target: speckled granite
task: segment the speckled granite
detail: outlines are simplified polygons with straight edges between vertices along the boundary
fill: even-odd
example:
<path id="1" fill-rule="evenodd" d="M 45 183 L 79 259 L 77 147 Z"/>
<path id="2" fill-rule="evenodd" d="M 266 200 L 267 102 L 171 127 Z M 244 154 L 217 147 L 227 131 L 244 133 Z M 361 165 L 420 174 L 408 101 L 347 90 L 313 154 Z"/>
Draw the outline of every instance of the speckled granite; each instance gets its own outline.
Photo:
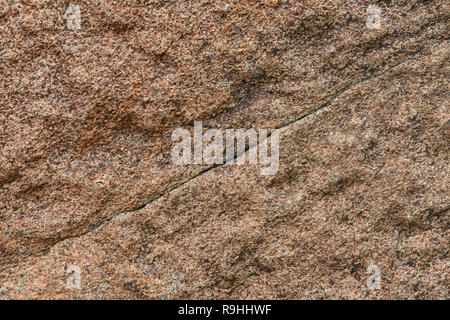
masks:
<path id="1" fill-rule="evenodd" d="M 67 1 L 0 1 L 0 299 L 172 299 L 176 298 L 373 299 L 449 299 L 449 105 L 448 101 L 449 47 L 449 7 L 446 1 L 195 1 L 71 1 L 81 7 L 82 29 L 68 30 L 64 21 Z M 172 133 L 178 127 L 192 128 L 195 120 L 202 120 L 204 128 L 281 128 L 280 170 L 275 176 L 260 176 L 259 165 L 178 166 L 171 163 Z M 382 29 L 367 29 L 367 5 L 375 3 L 382 9 Z M 377 265 L 381 272 L 381 289 L 370 290 L 366 285 L 369 265 Z M 81 289 L 67 287 L 68 265 L 81 267 Z"/>

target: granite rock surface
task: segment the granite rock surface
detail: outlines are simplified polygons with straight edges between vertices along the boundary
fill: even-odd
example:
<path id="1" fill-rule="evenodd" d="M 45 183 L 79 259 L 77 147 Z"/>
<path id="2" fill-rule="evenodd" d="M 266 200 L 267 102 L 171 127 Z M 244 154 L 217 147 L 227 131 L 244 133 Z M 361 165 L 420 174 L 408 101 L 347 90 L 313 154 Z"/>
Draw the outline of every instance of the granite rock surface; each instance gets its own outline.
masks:
<path id="1" fill-rule="evenodd" d="M 449 3 L 443 0 L 427 1 L 218 0 L 80 1 L 44 0 L 38 1 L 0 0 L 0 299 L 440 299 L 449 299 L 449 98 Z M 171 159 L 173 131 L 180 127 L 192 131 L 196 120 L 206 129 L 280 129 L 279 170 L 275 175 L 261 176 L 259 164 L 207 164 L 175 165 Z M 68 4 L 79 6 L 81 17 L 81 29 L 67 27 Z M 381 28 L 368 28 L 368 5 L 381 8 Z M 370 265 L 380 270 L 381 288 L 368 288 Z M 67 285 L 73 265 L 80 269 L 80 287 L 74 289 Z"/>

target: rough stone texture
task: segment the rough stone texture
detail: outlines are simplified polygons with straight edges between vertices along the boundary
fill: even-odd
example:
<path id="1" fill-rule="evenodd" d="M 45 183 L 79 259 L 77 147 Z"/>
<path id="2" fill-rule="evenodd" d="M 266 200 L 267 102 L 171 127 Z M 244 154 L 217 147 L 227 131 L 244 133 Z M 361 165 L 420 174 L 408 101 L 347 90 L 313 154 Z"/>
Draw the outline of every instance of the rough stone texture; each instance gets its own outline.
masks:
<path id="1" fill-rule="evenodd" d="M 296 1 L 292 0 L 236 1 L 105 1 L 70 1 L 82 9 L 82 30 L 67 30 L 63 16 L 70 2 L 58 0 L 28 1 L 0 0 L 0 299 L 101 299 L 248 298 L 301 299 L 412 299 L 449 298 L 449 116 L 448 89 L 449 61 L 449 7 L 447 1 Z M 171 163 L 172 133 L 177 127 L 192 128 L 195 120 L 202 120 L 204 128 L 281 128 L 280 169 L 275 176 L 260 176 L 259 165 L 178 166 Z M 368 4 L 376 4 L 382 8 L 382 29 L 370 30 L 366 26 Z M 382 289 L 371 291 L 366 286 L 368 266 L 374 264 L 381 268 Z M 68 265 L 81 267 L 81 290 L 66 288 Z"/>

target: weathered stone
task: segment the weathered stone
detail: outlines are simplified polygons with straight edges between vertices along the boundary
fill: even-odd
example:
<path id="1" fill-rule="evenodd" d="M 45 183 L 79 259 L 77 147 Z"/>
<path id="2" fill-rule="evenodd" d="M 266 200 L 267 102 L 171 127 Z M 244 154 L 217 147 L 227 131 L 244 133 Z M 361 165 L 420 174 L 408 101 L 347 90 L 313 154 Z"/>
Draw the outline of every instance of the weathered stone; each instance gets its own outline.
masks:
<path id="1" fill-rule="evenodd" d="M 378 30 L 367 29 L 366 1 L 128 1 L 97 1 L 81 2 L 82 30 L 67 30 L 64 18 L 66 1 L 3 2 L 0 11 L 0 291 L 3 299 L 32 298 L 130 298 L 134 299 L 177 298 L 448 298 L 448 159 L 449 134 L 448 104 L 448 4 L 444 1 L 381 1 L 382 27 Z M 276 176 L 260 176 L 260 165 L 174 165 L 171 161 L 172 133 L 177 127 L 192 129 L 198 119 L 205 128 L 281 128 L 280 167 Z M 72 264 L 81 267 L 81 289 L 68 289 L 66 268 Z M 377 265 L 381 271 L 381 290 L 367 289 L 368 266 Z"/>

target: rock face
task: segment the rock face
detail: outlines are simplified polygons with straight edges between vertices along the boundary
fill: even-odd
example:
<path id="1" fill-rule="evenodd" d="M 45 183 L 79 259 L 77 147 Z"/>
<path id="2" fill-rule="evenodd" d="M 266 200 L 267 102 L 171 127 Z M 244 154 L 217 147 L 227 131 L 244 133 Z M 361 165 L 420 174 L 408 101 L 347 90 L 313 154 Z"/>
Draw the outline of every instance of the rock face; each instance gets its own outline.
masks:
<path id="1" fill-rule="evenodd" d="M 254 1 L 174 1 L 74 1 L 81 13 L 81 29 L 68 25 L 67 1 L 0 1 L 0 298 L 7 299 L 305 299 L 449 299 L 449 99 L 449 11 L 448 1 L 373 1 L 381 11 L 381 28 L 370 28 L 367 1 L 274 0 Z M 278 173 L 262 177 L 259 164 L 205 164 L 177 165 L 172 162 L 172 134 L 176 128 L 193 129 L 195 121 L 201 121 L 205 129 L 280 129 Z M 380 287 L 370 286 L 373 270 L 380 271 Z"/>

